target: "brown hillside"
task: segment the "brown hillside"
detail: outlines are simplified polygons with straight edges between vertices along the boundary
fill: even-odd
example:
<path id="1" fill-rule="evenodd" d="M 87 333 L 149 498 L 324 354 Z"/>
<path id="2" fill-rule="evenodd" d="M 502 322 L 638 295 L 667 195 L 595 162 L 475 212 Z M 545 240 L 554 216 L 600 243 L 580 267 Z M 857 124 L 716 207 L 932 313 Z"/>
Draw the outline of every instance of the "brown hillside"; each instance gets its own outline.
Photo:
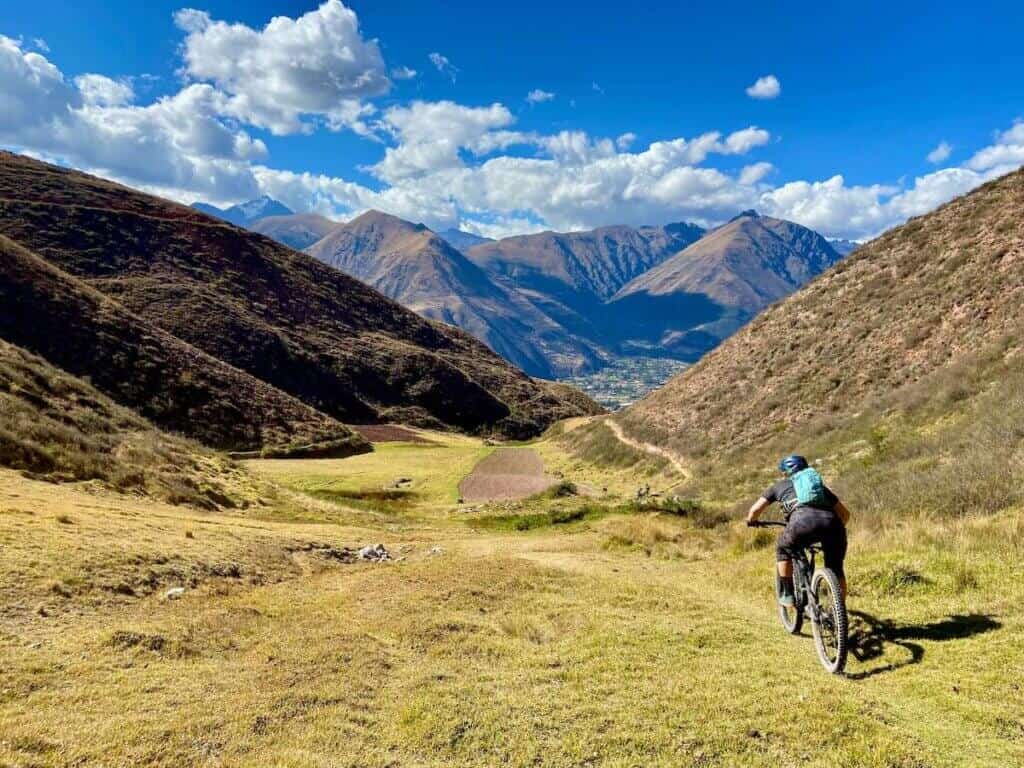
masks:
<path id="1" fill-rule="evenodd" d="M 246 225 L 247 229 L 267 236 L 296 250 L 302 250 L 315 243 L 340 224 L 317 214 L 298 214 L 267 216 L 256 220 Z"/>
<path id="2" fill-rule="evenodd" d="M 215 359 L 133 315 L 115 301 L 65 273 L 0 234 L 0 337 L 31 351 L 75 375 L 87 377 L 93 385 L 163 428 L 195 437 L 211 447 L 245 450 L 331 443 L 338 456 L 370 450 L 368 445 L 347 427 L 273 387 Z"/>
<path id="3" fill-rule="evenodd" d="M 121 492 L 146 495 L 178 504 L 209 508 L 242 506 L 257 498 L 258 492 L 252 479 L 225 458 L 188 441 L 163 433 L 128 409 L 118 405 L 84 381 L 67 374 L 37 356 L 0 339 L 0 465 L 49 482 L 96 481 Z"/>
<path id="4" fill-rule="evenodd" d="M 746 211 L 627 284 L 613 297 L 609 309 L 626 320 L 622 323 L 622 334 L 641 345 L 655 343 L 683 359 L 696 359 L 733 333 L 766 306 L 788 295 L 840 260 L 840 256 L 822 235 L 792 222 L 760 216 L 755 211 Z"/>
<path id="5" fill-rule="evenodd" d="M 749 446 L 818 419 L 837 425 L 933 373 L 969 364 L 978 354 L 1008 359 L 1018 355 L 1024 335 L 1024 315 L 1020 308 L 1024 295 L 1024 171 L 1017 171 L 889 232 L 863 247 L 799 292 L 766 310 L 739 333 L 621 417 L 628 430 L 690 454 Z"/>
<path id="6" fill-rule="evenodd" d="M 539 310 L 516 290 L 496 283 L 481 269 L 430 229 L 378 211 L 370 211 L 336 229 L 305 251 L 321 261 L 363 281 L 422 316 L 454 325 L 470 333 L 503 357 L 532 375 L 549 378 L 591 368 L 600 362 L 595 346 L 574 337 Z"/>
<path id="7" fill-rule="evenodd" d="M 357 423 L 403 421 L 520 436 L 536 434 L 556 419 L 578 413 L 577 407 L 556 397 L 465 333 L 421 319 L 358 281 L 274 242 L 181 206 L 102 180 L 4 152 L 0 156 L 0 232 L 119 301 L 131 311 L 206 352 L 269 383 L 337 419 Z"/>

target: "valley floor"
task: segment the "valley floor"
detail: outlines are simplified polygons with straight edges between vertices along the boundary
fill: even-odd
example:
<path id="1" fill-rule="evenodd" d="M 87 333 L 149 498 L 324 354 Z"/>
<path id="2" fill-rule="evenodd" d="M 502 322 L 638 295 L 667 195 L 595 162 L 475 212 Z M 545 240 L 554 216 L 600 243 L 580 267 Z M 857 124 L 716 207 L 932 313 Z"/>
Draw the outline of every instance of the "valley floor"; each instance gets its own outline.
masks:
<path id="1" fill-rule="evenodd" d="M 582 506 L 584 499 L 542 499 L 471 506 L 457 504 L 457 482 L 492 450 L 477 441 L 440 437 L 428 444 L 383 444 L 376 454 L 335 461 L 253 462 L 250 468 L 283 484 L 296 501 L 286 512 L 269 506 L 231 514 L 211 514 L 108 494 L 82 485 L 55 486 L 0 472 L 0 765 L 7 766 L 598 766 L 1006 766 L 1024 763 L 1024 566 L 1001 556 L 1007 541 L 1023 539 L 1019 514 L 936 526 L 935 537 L 875 544 L 855 537 L 850 567 L 856 655 L 845 678 L 830 677 L 819 668 L 810 638 L 785 636 L 772 611 L 768 539 L 726 524 L 713 531 L 671 516 L 591 509 L 584 515 L 542 518 L 547 505 Z M 353 560 L 352 549 L 381 541 L 396 559 L 378 564 Z M 535 447 L 551 471 L 571 475 L 573 464 L 545 442 Z M 611 476 L 609 494 L 626 489 L 626 480 Z M 173 586 L 186 587 L 181 599 L 164 598 Z"/>

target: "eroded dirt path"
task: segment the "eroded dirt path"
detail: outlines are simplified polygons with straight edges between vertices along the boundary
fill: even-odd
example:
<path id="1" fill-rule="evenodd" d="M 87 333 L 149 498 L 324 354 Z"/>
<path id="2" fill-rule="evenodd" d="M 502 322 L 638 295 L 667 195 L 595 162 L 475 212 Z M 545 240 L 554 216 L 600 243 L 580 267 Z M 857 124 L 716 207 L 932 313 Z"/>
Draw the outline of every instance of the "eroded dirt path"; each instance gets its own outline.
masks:
<path id="1" fill-rule="evenodd" d="M 685 480 L 689 481 L 692 476 L 690 469 L 684 464 L 681 458 L 664 448 L 649 443 L 643 442 L 627 436 L 619 423 L 611 419 L 605 419 L 604 423 L 611 431 L 619 441 L 637 450 L 666 459 L 672 465 L 674 469 L 682 475 Z"/>

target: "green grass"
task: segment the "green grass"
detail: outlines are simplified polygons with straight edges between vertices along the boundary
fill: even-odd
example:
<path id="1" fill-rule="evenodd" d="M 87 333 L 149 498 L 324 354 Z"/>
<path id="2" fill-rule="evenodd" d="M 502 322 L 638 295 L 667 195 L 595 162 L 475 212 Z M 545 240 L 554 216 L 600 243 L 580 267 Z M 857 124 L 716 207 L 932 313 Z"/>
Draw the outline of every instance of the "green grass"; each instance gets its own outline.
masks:
<path id="1" fill-rule="evenodd" d="M 341 460 L 258 460 L 245 463 L 250 469 L 292 490 L 318 498 L 362 509 L 377 509 L 390 512 L 407 512 L 414 507 L 417 512 L 436 514 L 458 506 L 458 483 L 470 473 L 477 462 L 494 450 L 476 439 L 445 433 L 424 432 L 430 443 L 377 443 L 373 453 L 354 456 Z M 409 480 L 399 485 L 397 480 Z"/>

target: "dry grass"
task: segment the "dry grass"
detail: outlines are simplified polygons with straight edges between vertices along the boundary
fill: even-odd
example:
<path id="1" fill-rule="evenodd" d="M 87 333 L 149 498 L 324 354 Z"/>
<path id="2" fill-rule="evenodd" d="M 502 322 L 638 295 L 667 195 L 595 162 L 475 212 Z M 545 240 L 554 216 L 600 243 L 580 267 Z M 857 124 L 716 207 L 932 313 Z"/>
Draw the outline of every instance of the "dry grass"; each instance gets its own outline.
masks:
<path id="1" fill-rule="evenodd" d="M 39 358 L 0 340 L 0 466 L 21 470 L 30 476 L 57 482 L 95 481 L 115 490 L 208 509 L 247 506 L 256 502 L 263 489 L 229 460 L 190 441 L 164 434 L 130 411 L 119 406 L 87 384 L 59 370 Z"/>
<path id="2" fill-rule="evenodd" d="M 879 535 L 855 529 L 850 567 L 858 653 L 847 681 L 822 674 L 808 639 L 787 637 L 777 625 L 770 603 L 771 554 L 758 545 L 727 550 L 730 538 L 757 538 L 736 527 L 703 527 L 692 507 L 685 515 L 645 512 L 611 515 L 530 531 L 484 532 L 444 523 L 456 468 L 482 447 L 456 442 L 444 448 L 397 447 L 373 469 L 366 457 L 308 462 L 292 485 L 342 481 L 349 465 L 378 480 L 417 466 L 421 455 L 450 480 L 431 487 L 417 477 L 423 496 L 398 529 L 390 518 L 354 517 L 316 525 L 197 513 L 174 507 L 6 476 L 0 486 L 0 663 L 5 671 L 0 700 L 0 765 L 308 766 L 329 764 L 449 766 L 540 765 L 861 766 L 875 768 L 1014 764 L 1024 758 L 1024 742 L 1013 735 L 1024 714 L 1017 649 L 1024 636 L 1019 610 L 1024 574 L 1005 565 L 1021 560 L 1024 533 L 1019 514 L 938 519 L 932 526 L 908 518 Z M 401 560 L 380 565 L 346 564 L 331 553 L 379 539 Z M 255 462 L 284 480 L 307 462 Z M 166 587 L 187 586 L 181 600 L 161 600 Z M 531 500 L 552 508 L 580 503 L 571 498 Z M 779 690 L 800 698 L 798 707 L 778 707 Z"/>

